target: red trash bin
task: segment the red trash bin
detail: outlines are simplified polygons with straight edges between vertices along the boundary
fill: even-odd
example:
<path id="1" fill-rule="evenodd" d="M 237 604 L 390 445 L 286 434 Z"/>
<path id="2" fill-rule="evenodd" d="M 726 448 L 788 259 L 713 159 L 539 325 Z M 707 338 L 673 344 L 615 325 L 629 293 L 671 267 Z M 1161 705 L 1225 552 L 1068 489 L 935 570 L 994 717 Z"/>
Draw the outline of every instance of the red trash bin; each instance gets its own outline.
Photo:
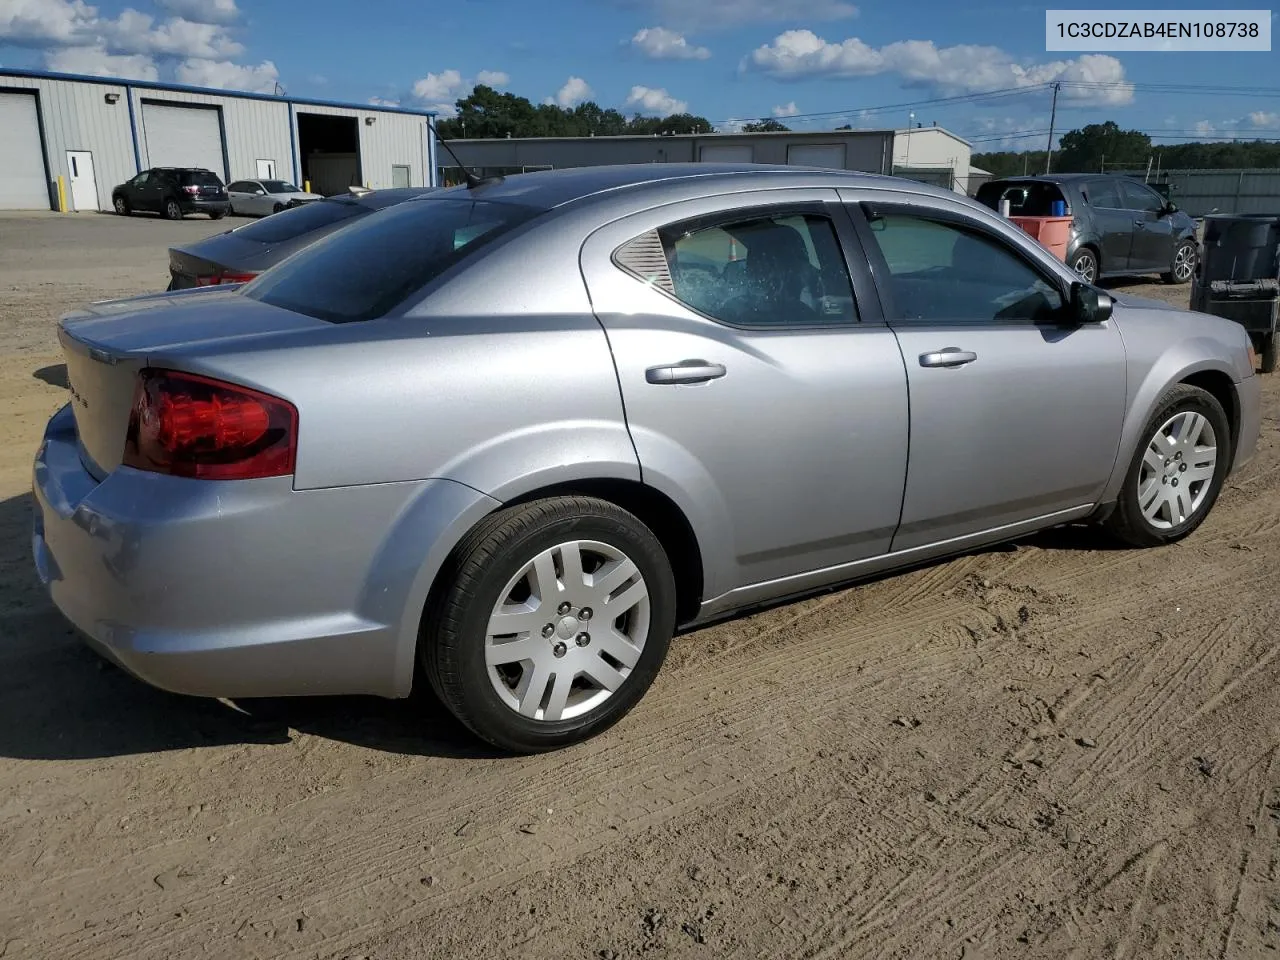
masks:
<path id="1" fill-rule="evenodd" d="M 1059 259 L 1065 262 L 1073 216 L 1013 216 L 1008 219 L 1044 246 Z"/>

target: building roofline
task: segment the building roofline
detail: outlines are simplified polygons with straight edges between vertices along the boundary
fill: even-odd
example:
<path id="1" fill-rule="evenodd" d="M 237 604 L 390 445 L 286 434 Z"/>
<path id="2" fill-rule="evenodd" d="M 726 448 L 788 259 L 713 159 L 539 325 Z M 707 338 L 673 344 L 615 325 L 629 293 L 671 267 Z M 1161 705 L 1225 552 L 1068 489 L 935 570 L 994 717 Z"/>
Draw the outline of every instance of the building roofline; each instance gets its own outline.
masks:
<path id="1" fill-rule="evenodd" d="M 317 106 L 385 113 L 394 113 L 435 118 L 437 111 L 296 97 L 169 83 L 56 72 L 31 69 L 0 67 L 0 78 L 9 77 L 79 82 L 141 89 L 187 93 L 274 102 L 299 106 Z"/>
<path id="2" fill-rule="evenodd" d="M 891 129 L 870 129 L 823 131 L 774 131 L 691 134 L 629 134 L 590 136 L 486 138 L 450 138 L 443 141 L 450 144 L 468 144 L 522 142 L 577 142 L 608 141 L 613 142 L 626 140 L 649 142 L 656 140 L 687 140 L 709 138 L 737 138 L 782 137 L 814 139 L 846 137 L 852 135 L 881 135 L 894 133 Z"/>
<path id="3" fill-rule="evenodd" d="M 971 142 L 963 138 L 951 131 L 941 126 L 933 125 L 928 126 L 923 126 L 903 128 L 894 130 L 895 136 L 900 135 L 907 135 L 907 136 L 930 131 L 937 133 L 941 133 L 958 142 L 966 146 L 972 146 Z"/>

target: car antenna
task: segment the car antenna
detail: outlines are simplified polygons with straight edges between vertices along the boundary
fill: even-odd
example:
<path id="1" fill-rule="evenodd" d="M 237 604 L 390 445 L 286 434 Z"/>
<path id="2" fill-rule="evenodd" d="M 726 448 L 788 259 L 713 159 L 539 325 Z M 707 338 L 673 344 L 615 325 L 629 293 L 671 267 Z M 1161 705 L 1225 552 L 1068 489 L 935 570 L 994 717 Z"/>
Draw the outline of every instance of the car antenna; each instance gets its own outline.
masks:
<path id="1" fill-rule="evenodd" d="M 483 178 L 479 177 L 463 164 L 449 145 L 439 134 L 437 129 L 431 120 L 427 119 L 426 123 L 442 147 L 446 150 L 457 165 L 463 172 L 468 189 L 473 189 L 486 183 L 501 182 L 504 178 L 500 176 L 487 177 Z"/>

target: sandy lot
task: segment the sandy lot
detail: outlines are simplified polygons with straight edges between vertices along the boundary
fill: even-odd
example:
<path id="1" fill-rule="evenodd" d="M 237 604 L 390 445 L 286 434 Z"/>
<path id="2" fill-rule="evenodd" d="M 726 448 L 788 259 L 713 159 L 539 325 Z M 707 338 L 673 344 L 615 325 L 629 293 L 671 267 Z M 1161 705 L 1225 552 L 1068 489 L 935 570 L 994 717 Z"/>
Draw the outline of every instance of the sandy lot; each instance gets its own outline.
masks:
<path id="1" fill-rule="evenodd" d="M 1060 531 L 680 637 L 654 690 L 623 724 L 589 744 L 550 756 L 510 760 L 483 752 L 430 699 L 219 703 L 160 694 L 105 665 L 78 643 L 39 590 L 29 563 L 29 464 L 46 417 L 63 402 L 52 320 L 83 298 L 163 288 L 168 242 L 225 228 L 225 222 L 0 216 L 0 410 L 0 664 L 0 956 L 28 958 L 596 957 L 1253 958 L 1280 951 L 1280 545 L 1279 377 L 1268 377 L 1262 450 L 1190 541 L 1160 551 L 1120 551 L 1087 532 Z M 1132 285 L 1135 292 L 1185 298 L 1185 289 Z"/>

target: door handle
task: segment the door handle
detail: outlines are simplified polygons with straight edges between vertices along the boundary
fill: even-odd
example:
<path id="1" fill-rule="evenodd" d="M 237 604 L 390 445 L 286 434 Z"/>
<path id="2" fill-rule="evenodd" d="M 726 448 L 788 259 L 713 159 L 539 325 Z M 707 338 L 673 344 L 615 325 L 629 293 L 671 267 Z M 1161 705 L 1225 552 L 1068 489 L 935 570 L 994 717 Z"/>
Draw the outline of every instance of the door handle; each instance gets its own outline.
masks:
<path id="1" fill-rule="evenodd" d="M 1145 221 L 1139 220 L 1135 220 L 1133 223 L 1136 228 L 1141 229 L 1145 229 Z"/>
<path id="2" fill-rule="evenodd" d="M 958 367 L 977 361 L 977 353 L 970 351 L 964 351 L 954 347 L 947 347 L 939 351 L 920 354 L 919 359 L 921 367 Z"/>
<path id="3" fill-rule="evenodd" d="M 705 382 L 725 376 L 726 370 L 725 365 L 698 359 L 690 359 L 674 364 L 650 367 L 646 371 L 646 382 L 653 384 L 692 384 Z"/>

